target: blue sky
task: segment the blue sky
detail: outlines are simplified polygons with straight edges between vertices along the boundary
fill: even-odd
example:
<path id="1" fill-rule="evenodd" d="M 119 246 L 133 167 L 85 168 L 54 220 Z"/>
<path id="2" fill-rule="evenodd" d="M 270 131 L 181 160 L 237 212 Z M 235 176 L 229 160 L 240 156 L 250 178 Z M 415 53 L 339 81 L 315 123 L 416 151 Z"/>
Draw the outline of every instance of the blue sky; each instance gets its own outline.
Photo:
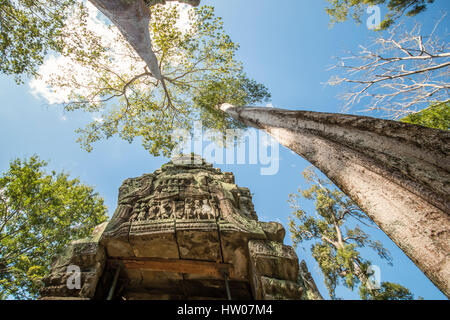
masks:
<path id="1" fill-rule="evenodd" d="M 358 45 L 366 43 L 376 35 L 362 24 L 358 26 L 352 22 L 337 25 L 330 29 L 328 25 L 329 20 L 324 10 L 326 2 L 321 0 L 283 0 L 279 1 L 267 0 L 208 0 L 201 3 L 215 6 L 217 15 L 223 17 L 226 29 L 233 40 L 241 45 L 238 55 L 248 75 L 267 86 L 272 94 L 272 102 L 275 107 L 318 111 L 339 112 L 342 102 L 336 99 L 339 89 L 323 85 L 331 75 L 326 70 L 333 62 L 332 57 L 342 55 L 345 50 L 356 50 Z M 63 113 L 61 106 L 49 105 L 32 95 L 27 84 L 17 86 L 12 77 L 0 75 L 0 95 L 2 103 L 0 110 L 0 171 L 5 171 L 11 158 L 37 155 L 50 162 L 49 168 L 69 172 L 73 176 L 92 186 L 104 197 L 111 216 L 115 208 L 118 189 L 123 180 L 156 170 L 169 159 L 150 156 L 137 142 L 130 144 L 115 138 L 95 144 L 92 153 L 84 152 L 76 142 L 75 130 L 91 119 L 80 113 Z M 295 192 L 299 185 L 305 186 L 300 174 L 309 164 L 301 158 L 280 146 L 280 169 L 277 175 L 261 176 L 259 165 L 217 165 L 224 171 L 235 173 L 237 185 L 249 187 L 254 195 L 254 205 L 260 220 L 282 222 L 286 228 L 290 211 L 287 201 L 289 193 Z M 371 233 L 375 239 L 380 239 L 391 252 L 394 258 L 393 268 L 380 261 L 371 251 L 363 251 L 364 255 L 381 268 L 381 280 L 397 282 L 409 288 L 415 295 L 430 299 L 445 299 L 445 297 L 400 250 L 380 230 Z M 317 264 L 307 250 L 297 249 L 299 259 L 305 259 L 322 295 L 328 296 Z M 449 1 L 437 1 L 428 11 L 417 17 L 427 27 L 431 26 L 430 22 L 440 16 L 440 11 L 450 9 Z M 337 296 L 347 299 L 358 298 L 357 293 L 338 287 Z M 312 208 L 311 203 L 301 203 L 308 209 Z M 286 237 L 286 243 L 291 244 L 289 233 Z M 449 25 L 448 17 L 444 24 Z"/>

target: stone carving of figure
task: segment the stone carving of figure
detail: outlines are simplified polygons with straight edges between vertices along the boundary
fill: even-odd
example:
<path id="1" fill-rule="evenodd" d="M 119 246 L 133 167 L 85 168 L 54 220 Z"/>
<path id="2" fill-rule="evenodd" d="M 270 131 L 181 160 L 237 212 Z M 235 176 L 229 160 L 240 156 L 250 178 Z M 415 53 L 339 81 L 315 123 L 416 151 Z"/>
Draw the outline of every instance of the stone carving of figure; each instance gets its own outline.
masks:
<path id="1" fill-rule="evenodd" d="M 201 206 L 200 200 L 195 200 L 194 203 L 194 217 L 197 219 L 201 219 L 202 217 L 202 204 Z"/>
<path id="2" fill-rule="evenodd" d="M 147 211 L 144 210 L 140 211 L 140 212 L 137 218 L 138 221 L 142 221 L 146 220 L 146 212 Z"/>
<path id="3" fill-rule="evenodd" d="M 219 208 L 218 203 L 214 197 L 213 196 L 210 200 L 210 204 L 213 211 L 214 217 L 219 217 Z"/>
<path id="4" fill-rule="evenodd" d="M 194 213 L 192 207 L 192 201 L 190 199 L 186 199 L 185 209 L 185 213 L 186 219 L 190 219 L 194 218 Z"/>
<path id="5" fill-rule="evenodd" d="M 159 208 L 158 203 L 154 200 L 150 200 L 149 205 L 149 211 L 148 220 L 155 220 L 157 217 L 159 212 Z"/>
<path id="6" fill-rule="evenodd" d="M 179 191 L 179 180 L 177 179 L 174 179 L 170 180 L 170 182 L 168 192 L 171 193 L 178 193 Z"/>
<path id="7" fill-rule="evenodd" d="M 215 218 L 213 210 L 209 204 L 207 199 L 205 199 L 203 200 L 202 211 L 202 218 L 207 219 L 213 219 Z"/>
<path id="8" fill-rule="evenodd" d="M 185 216 L 184 209 L 184 202 L 182 201 L 178 201 L 176 202 L 175 203 L 175 217 L 178 219 L 183 219 Z"/>
<path id="9" fill-rule="evenodd" d="M 173 209 L 172 202 L 168 200 L 164 200 L 161 202 L 160 211 L 160 215 L 161 219 L 168 219 L 171 217 Z"/>
<path id="10" fill-rule="evenodd" d="M 132 214 L 131 214 L 134 218 L 134 220 L 137 220 L 140 212 L 140 205 L 139 203 L 135 203 L 132 209 Z M 131 217 L 130 220 L 132 220 Z"/>

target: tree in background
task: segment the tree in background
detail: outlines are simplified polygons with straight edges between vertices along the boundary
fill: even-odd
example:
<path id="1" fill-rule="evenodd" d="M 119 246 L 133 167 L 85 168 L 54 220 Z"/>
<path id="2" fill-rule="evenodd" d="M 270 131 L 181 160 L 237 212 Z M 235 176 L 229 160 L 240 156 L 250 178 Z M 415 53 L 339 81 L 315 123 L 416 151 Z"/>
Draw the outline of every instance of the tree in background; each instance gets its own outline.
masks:
<path id="1" fill-rule="evenodd" d="M 28 75 L 34 75 L 38 67 L 43 63 L 45 55 L 50 51 L 61 52 L 64 45 L 64 39 L 61 32 L 65 25 L 67 16 L 71 8 L 73 8 L 77 2 L 76 0 L 51 0 L 41 1 L 19 0 L 15 1 L 7 0 L 0 0 L 0 72 L 16 76 L 16 81 L 21 83 L 23 74 Z M 77 7 L 81 10 L 83 6 L 82 2 L 78 2 Z"/>
<path id="2" fill-rule="evenodd" d="M 363 300 L 414 300 L 414 296 L 408 289 L 404 287 L 399 284 L 390 282 L 382 282 L 380 288 L 374 292 L 366 287 L 360 287 L 360 295 Z M 421 297 L 419 297 L 419 300 L 424 299 Z"/>
<path id="3" fill-rule="evenodd" d="M 399 119 L 419 111 L 438 101 L 443 102 L 449 101 L 450 80 L 450 48 L 445 39 L 441 40 L 435 33 L 440 23 L 447 16 L 444 14 L 430 34 L 424 35 L 419 24 L 408 30 L 403 26 L 399 25 L 389 30 L 387 34 L 379 34 L 375 40 L 367 47 L 361 45 L 359 52 L 350 54 L 350 56 L 338 58 L 338 63 L 331 68 L 339 72 L 327 82 L 331 85 L 343 85 L 348 92 L 341 96 L 345 102 L 344 109 L 346 111 L 354 105 L 363 104 L 366 112 L 377 112 L 394 119 Z"/>
<path id="4" fill-rule="evenodd" d="M 365 13 L 365 9 L 367 6 L 387 4 L 388 11 L 380 25 L 379 29 L 387 29 L 406 13 L 406 16 L 414 16 L 426 10 L 427 6 L 428 5 L 434 2 L 434 0 L 328 0 L 330 7 L 326 7 L 326 12 L 330 17 L 331 23 L 342 22 L 346 21 L 350 15 L 357 23 L 361 23 L 361 16 Z"/>
<path id="5" fill-rule="evenodd" d="M 34 156 L 23 160 L 17 159 L 10 162 L 10 167 L 0 178 L 0 297 L 4 298 L 13 297 L 20 299 L 36 297 L 40 286 L 40 279 L 48 273 L 52 257 L 71 241 L 89 235 L 95 226 L 107 220 L 107 212 L 102 199 L 91 187 L 83 184 L 77 179 L 69 179 L 68 174 L 55 172 L 47 173 L 44 169 L 47 163 Z"/>
<path id="6" fill-rule="evenodd" d="M 392 259 L 387 249 L 378 241 L 371 240 L 368 234 L 359 226 L 358 222 L 368 227 L 376 228 L 372 221 L 361 211 L 357 205 L 338 189 L 332 187 L 332 183 L 327 179 L 321 179 L 311 167 L 303 172 L 304 179 L 312 186 L 305 190 L 298 190 L 299 194 L 291 194 L 289 200 L 293 213 L 290 219 L 290 229 L 295 247 L 308 241 L 313 241 L 311 249 L 313 256 L 318 263 L 325 278 L 325 283 L 331 298 L 336 299 L 335 290 L 339 283 L 352 290 L 359 286 L 360 295 L 362 299 L 386 300 L 413 299 L 413 295 L 405 288 L 398 284 L 383 281 L 378 289 L 372 280 L 371 262 L 361 256 L 359 249 L 366 247 L 373 248 L 382 259 L 386 259 L 390 265 Z M 315 214 L 309 214 L 299 206 L 298 199 L 302 197 L 315 202 Z"/>
<path id="7" fill-rule="evenodd" d="M 93 142 L 116 135 L 130 142 L 139 136 L 145 149 L 155 156 L 162 154 L 168 156 L 177 143 L 172 133 L 176 129 L 192 129 L 194 120 L 204 120 L 204 126 L 208 125 L 223 132 L 227 128 L 241 127 L 241 125 L 225 114 L 214 109 L 216 105 L 226 102 L 243 105 L 266 101 L 270 96 L 266 88 L 245 76 L 240 62 L 236 61 L 235 54 L 238 47 L 223 30 L 223 22 L 215 15 L 212 7 L 190 8 L 170 4 L 153 6 L 150 27 L 153 50 L 156 55 L 164 82 L 154 77 L 143 61 L 114 26 L 104 24 L 97 16 L 97 11 L 90 6 L 89 16 L 72 16 L 72 21 L 64 31 L 71 48 L 61 58 L 51 59 L 40 68 L 41 77 L 32 82 L 32 87 L 43 95 L 51 103 L 63 103 L 67 111 L 80 110 L 92 113 L 96 118 L 83 129 L 78 130 L 80 145 L 90 152 Z"/>
<path id="8" fill-rule="evenodd" d="M 415 124 L 427 127 L 443 130 L 450 130 L 450 102 L 445 102 L 443 103 L 434 103 L 429 107 L 419 112 L 411 114 L 401 119 L 400 121 L 407 123 Z"/>

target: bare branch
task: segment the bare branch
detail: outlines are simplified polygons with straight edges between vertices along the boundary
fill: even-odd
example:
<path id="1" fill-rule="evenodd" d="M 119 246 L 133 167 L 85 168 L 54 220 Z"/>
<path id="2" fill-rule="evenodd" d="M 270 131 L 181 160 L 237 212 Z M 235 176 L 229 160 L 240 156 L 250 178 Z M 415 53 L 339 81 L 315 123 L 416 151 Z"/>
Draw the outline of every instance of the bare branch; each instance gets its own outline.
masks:
<path id="1" fill-rule="evenodd" d="M 363 103 L 366 107 L 360 111 L 381 112 L 384 116 L 397 119 L 419 111 L 437 101 L 448 101 L 450 85 L 450 49 L 445 40 L 440 40 L 434 33 L 445 16 L 444 14 L 436 24 L 431 33 L 426 36 L 422 35 L 420 25 L 416 24 L 412 29 L 400 32 L 401 25 L 392 28 L 387 36 L 380 35 L 369 47 L 360 46 L 360 51 L 349 56 L 340 58 L 337 64 L 329 69 L 340 72 L 328 81 L 328 85 L 348 85 L 347 92 L 341 96 L 345 102 L 343 109 L 347 111 L 354 106 Z"/>

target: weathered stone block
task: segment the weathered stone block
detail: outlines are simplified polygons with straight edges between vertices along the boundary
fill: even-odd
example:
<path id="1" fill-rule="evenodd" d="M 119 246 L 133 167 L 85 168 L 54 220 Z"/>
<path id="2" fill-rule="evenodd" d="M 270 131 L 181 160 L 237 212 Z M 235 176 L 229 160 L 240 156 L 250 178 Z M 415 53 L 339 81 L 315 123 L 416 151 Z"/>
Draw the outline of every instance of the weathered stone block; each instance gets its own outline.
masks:
<path id="1" fill-rule="evenodd" d="M 285 236 L 286 231 L 285 230 L 283 226 L 279 223 L 275 222 L 259 222 L 259 223 L 267 237 L 268 240 L 277 242 L 282 243 L 283 243 Z"/>
<path id="2" fill-rule="evenodd" d="M 272 241 L 251 240 L 249 243 L 249 250 L 252 267 L 255 269 L 255 273 L 259 276 L 266 276 L 272 278 L 280 279 L 284 280 L 297 281 L 298 273 L 298 259 L 296 254 L 292 247 L 288 246 Z"/>
<path id="3" fill-rule="evenodd" d="M 110 239 L 107 241 L 105 241 L 105 246 L 107 253 L 108 256 L 112 258 L 121 257 L 133 257 L 134 253 L 133 249 L 129 243 L 127 238 L 124 238 L 120 239 Z"/>
<path id="4" fill-rule="evenodd" d="M 135 257 L 146 257 L 151 258 L 155 257 L 164 258 L 179 258 L 179 254 L 175 231 L 175 219 L 166 219 L 164 220 L 157 220 L 149 222 L 133 222 L 130 230 L 129 241 L 134 253 Z"/>
<path id="5" fill-rule="evenodd" d="M 230 278 L 243 280 L 248 279 L 249 275 L 248 271 L 249 261 L 248 251 L 247 247 L 248 239 L 247 235 L 244 233 L 221 231 L 221 242 L 224 262 L 231 264 L 233 268 L 230 275 Z"/>
<path id="6" fill-rule="evenodd" d="M 217 220 L 177 220 L 176 225 L 176 235 L 181 259 L 207 260 L 217 262 L 221 261 L 221 254 L 218 227 L 216 221 Z"/>
<path id="7" fill-rule="evenodd" d="M 72 297 L 93 298 L 96 290 L 97 284 L 103 272 L 106 261 L 106 256 L 104 247 L 98 243 L 100 237 L 106 224 L 102 224 L 96 228 L 91 236 L 85 239 L 74 241 L 66 248 L 65 252 L 56 258 L 52 264 L 51 274 L 43 279 L 45 286 L 41 291 L 41 296 L 64 297 Z M 80 270 L 79 279 L 80 287 L 75 286 L 74 271 Z"/>

